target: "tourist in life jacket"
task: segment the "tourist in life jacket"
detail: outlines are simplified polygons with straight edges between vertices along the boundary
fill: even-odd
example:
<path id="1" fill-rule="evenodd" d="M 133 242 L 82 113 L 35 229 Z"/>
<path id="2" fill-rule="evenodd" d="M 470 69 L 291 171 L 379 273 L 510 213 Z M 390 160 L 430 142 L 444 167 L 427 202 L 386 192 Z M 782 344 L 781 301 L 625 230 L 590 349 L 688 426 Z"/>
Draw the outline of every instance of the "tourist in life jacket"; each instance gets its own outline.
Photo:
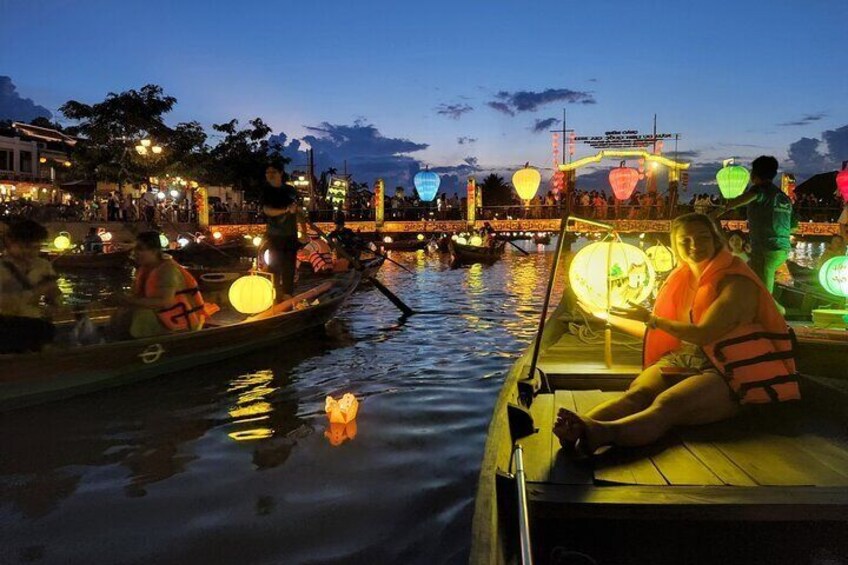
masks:
<path id="1" fill-rule="evenodd" d="M 51 318 L 59 310 L 61 303 L 61 294 L 57 284 L 57 276 L 50 262 L 39 255 L 42 243 L 48 236 L 47 230 L 41 225 L 31 220 L 24 220 L 9 227 L 4 236 L 6 253 L 0 260 L 0 353 L 20 353 L 38 351 L 45 345 L 51 342 L 55 333 Z M 39 304 L 43 298 L 46 309 Z"/>
<path id="2" fill-rule="evenodd" d="M 694 213 L 678 217 L 671 224 L 671 244 L 680 262 L 660 290 L 653 311 L 638 306 L 625 310 L 614 310 L 609 322 L 618 328 L 637 336 L 644 336 L 643 371 L 621 397 L 602 404 L 583 417 L 561 408 L 554 429 L 563 446 L 575 445 L 589 454 L 604 445 L 637 446 L 653 443 L 674 426 L 706 424 L 731 418 L 740 412 L 740 405 L 774 403 L 800 398 L 789 330 L 764 284 L 748 266 L 725 247 L 720 231 L 708 216 Z"/>
<path id="3" fill-rule="evenodd" d="M 119 337 L 145 338 L 181 331 L 194 331 L 202 328 L 205 320 L 218 310 L 217 306 L 204 302 L 195 279 L 187 270 L 162 251 L 159 232 L 149 231 L 138 234 L 133 254 L 137 267 L 132 294 L 119 300 L 125 308 L 113 317 L 113 329 Z"/>

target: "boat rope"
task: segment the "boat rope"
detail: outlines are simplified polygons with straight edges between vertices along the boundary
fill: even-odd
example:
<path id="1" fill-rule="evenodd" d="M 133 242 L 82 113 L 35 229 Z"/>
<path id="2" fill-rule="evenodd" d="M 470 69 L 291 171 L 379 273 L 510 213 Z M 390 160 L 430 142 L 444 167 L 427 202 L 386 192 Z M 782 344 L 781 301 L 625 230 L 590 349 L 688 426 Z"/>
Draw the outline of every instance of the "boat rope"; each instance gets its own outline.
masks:
<path id="1" fill-rule="evenodd" d="M 580 314 L 583 319 L 583 323 L 575 322 L 568 322 L 568 329 L 569 333 L 575 336 L 582 342 L 588 344 L 600 344 L 604 343 L 604 337 L 603 333 L 593 329 L 586 314 L 581 311 Z M 636 351 L 641 351 L 643 346 L 642 341 L 635 338 L 629 339 L 615 339 L 611 342 L 615 345 L 620 346 Z"/>

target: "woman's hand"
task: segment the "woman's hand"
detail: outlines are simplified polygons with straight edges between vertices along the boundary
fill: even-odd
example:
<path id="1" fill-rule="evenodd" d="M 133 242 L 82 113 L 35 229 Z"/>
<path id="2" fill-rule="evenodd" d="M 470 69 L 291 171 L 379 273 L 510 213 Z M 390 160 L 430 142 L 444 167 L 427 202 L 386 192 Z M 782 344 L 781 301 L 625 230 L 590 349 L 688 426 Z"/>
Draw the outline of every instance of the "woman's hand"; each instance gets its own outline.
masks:
<path id="1" fill-rule="evenodd" d="M 629 301 L 629 308 L 611 308 L 611 314 L 620 317 L 639 322 L 647 323 L 651 317 L 652 314 L 650 310 L 638 304 Z"/>
<path id="2" fill-rule="evenodd" d="M 604 310 L 593 309 L 592 307 L 578 300 L 578 306 L 587 314 L 593 317 L 603 321 L 607 321 L 609 317 L 607 312 Z"/>

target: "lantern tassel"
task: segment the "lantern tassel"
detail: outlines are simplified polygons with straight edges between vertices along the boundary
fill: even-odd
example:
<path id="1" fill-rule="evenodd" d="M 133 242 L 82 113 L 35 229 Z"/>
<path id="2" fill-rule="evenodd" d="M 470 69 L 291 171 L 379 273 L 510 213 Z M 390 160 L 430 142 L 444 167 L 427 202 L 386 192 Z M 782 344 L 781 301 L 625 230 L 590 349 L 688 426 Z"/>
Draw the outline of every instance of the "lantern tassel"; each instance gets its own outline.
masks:
<path id="1" fill-rule="evenodd" d="M 611 368 L 613 364 L 612 355 L 612 335 L 611 328 L 608 323 L 604 332 L 604 357 L 605 363 L 607 368 Z"/>

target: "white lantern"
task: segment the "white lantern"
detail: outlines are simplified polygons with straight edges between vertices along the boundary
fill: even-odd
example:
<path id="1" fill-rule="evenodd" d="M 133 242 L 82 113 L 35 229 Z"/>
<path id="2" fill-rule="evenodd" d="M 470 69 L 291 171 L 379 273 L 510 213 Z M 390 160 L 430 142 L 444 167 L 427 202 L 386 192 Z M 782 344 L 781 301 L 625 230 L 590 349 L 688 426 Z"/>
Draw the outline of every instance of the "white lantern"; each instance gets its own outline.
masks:
<path id="1" fill-rule="evenodd" d="M 569 269 L 569 280 L 571 287 L 580 301 L 595 310 L 606 311 L 611 307 L 628 308 L 631 303 L 640 303 L 649 297 L 655 283 L 655 271 L 646 254 L 637 247 L 617 240 L 608 240 L 591 244 L 580 250 L 574 257 Z"/>

